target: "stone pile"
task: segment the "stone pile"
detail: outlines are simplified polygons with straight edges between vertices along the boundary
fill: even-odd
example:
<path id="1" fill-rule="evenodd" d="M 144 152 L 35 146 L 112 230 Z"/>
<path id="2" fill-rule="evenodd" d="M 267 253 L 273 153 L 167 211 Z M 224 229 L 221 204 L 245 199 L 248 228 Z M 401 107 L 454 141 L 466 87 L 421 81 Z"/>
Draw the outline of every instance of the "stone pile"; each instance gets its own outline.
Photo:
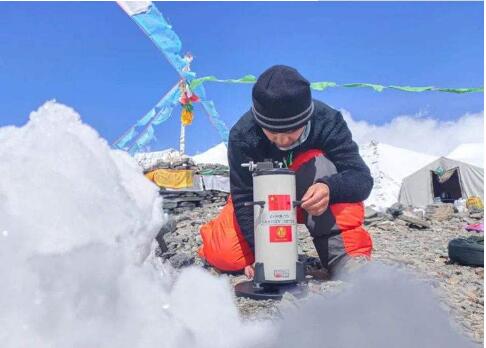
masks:
<path id="1" fill-rule="evenodd" d="M 193 160 L 189 157 L 185 155 L 180 155 L 179 151 L 172 149 L 168 150 L 148 153 L 140 153 L 135 155 L 134 157 L 137 162 L 143 169 L 144 173 L 152 171 L 158 169 L 193 169 L 197 168 Z"/>
<path id="2" fill-rule="evenodd" d="M 135 155 L 135 159 L 145 173 L 158 169 L 176 169 L 193 170 L 195 174 L 209 175 L 207 174 L 229 176 L 229 170 L 228 166 L 217 164 L 210 164 L 202 163 L 196 164 L 192 158 L 186 155 L 180 155 L 179 151 L 172 149 L 163 151 L 148 153 L 140 153 Z"/>
<path id="3" fill-rule="evenodd" d="M 227 166 L 219 164 L 198 164 L 197 167 L 196 174 L 207 175 L 216 175 L 229 176 L 229 169 Z"/>
<path id="4" fill-rule="evenodd" d="M 197 207 L 211 207 L 215 205 L 220 205 L 225 203 L 229 194 L 228 193 L 214 190 L 198 191 L 186 191 L 166 190 L 162 189 L 159 192 L 163 198 L 163 211 L 169 214 L 180 214 L 186 211 L 190 211 Z"/>
<path id="5" fill-rule="evenodd" d="M 161 229 L 156 238 L 159 245 L 157 255 L 171 263 L 172 267 L 179 268 L 187 266 L 195 263 L 204 266 L 203 261 L 198 257 L 197 253 L 202 242 L 199 232 L 201 226 L 217 216 L 224 205 L 226 204 L 228 193 L 217 191 L 199 191 L 193 192 L 183 191 L 160 191 L 164 198 L 162 204 L 173 203 L 179 205 L 174 208 L 168 209 L 164 209 L 169 215 L 167 222 Z M 182 203 L 191 203 L 191 205 Z"/>

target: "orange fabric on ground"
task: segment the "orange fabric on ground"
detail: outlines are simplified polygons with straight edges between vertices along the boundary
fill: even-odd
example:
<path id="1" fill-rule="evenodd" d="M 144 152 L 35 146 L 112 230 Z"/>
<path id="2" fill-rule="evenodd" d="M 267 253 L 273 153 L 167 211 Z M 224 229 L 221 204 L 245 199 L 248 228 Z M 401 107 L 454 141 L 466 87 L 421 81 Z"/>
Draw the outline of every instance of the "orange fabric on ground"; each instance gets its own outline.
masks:
<path id="1" fill-rule="evenodd" d="M 242 233 L 241 232 L 237 221 L 231 196 L 229 196 L 227 203 L 221 211 L 219 216 L 201 227 L 200 232 L 202 238 L 203 244 L 199 250 L 199 255 L 213 266 L 223 271 L 236 271 L 244 269 L 245 266 L 253 264 L 254 260 L 254 256 Z"/>

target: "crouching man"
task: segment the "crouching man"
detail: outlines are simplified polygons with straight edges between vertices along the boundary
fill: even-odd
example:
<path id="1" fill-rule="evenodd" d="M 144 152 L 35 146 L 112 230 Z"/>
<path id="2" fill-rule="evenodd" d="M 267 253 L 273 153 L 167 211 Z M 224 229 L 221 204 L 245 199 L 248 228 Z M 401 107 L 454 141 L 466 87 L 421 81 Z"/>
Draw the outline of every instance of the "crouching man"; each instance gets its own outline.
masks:
<path id="1" fill-rule="evenodd" d="M 311 97 L 310 83 L 294 69 L 286 66 L 278 65 L 268 69 L 259 77 L 252 91 L 253 104 L 250 110 L 243 115 L 230 131 L 228 150 L 231 193 L 239 226 L 250 248 L 254 251 L 253 206 L 244 206 L 244 202 L 253 201 L 252 176 L 248 169 L 240 167 L 242 163 L 263 161 L 269 159 L 282 162 L 296 172 L 296 186 L 297 199 L 302 201 L 299 222 L 304 223 L 312 236 L 315 247 L 323 266 L 331 272 L 354 258 L 370 258 L 372 246 L 370 236 L 362 227 L 364 215 L 364 208 L 362 203 L 370 194 L 373 184 L 369 169 L 359 154 L 358 148 L 340 112 Z M 253 265 L 246 265 L 245 274 L 251 279 L 254 275 Z"/>

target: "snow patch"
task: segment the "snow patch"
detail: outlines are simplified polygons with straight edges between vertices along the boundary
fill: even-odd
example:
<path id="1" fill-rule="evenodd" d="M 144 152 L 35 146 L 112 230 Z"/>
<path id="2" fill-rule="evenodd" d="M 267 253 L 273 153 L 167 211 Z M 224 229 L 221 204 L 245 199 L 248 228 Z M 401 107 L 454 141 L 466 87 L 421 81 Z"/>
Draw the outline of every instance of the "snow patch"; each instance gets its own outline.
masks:
<path id="1" fill-rule="evenodd" d="M 227 151 L 227 147 L 223 142 L 217 145 L 200 154 L 194 155 L 192 158 L 196 164 L 219 164 L 223 165 L 228 166 Z"/>
<path id="2" fill-rule="evenodd" d="M 266 325 L 243 324 L 239 319 L 226 278 L 217 279 L 201 269 L 187 269 L 176 278 L 169 267 L 153 257 L 154 238 L 164 221 L 157 187 L 147 180 L 135 160 L 126 153 L 111 149 L 95 130 L 81 122 L 79 115 L 72 108 L 53 102 L 48 102 L 31 114 L 26 126 L 0 128 L 0 259 L 0 347 L 246 347 L 256 340 L 260 340 Z"/>
<path id="3" fill-rule="evenodd" d="M 375 262 L 367 265 L 347 278 L 344 289 L 337 293 L 329 293 L 321 297 L 314 297 L 299 307 L 290 307 L 288 311 L 283 313 L 284 318 L 276 335 L 277 339 L 271 348 L 316 347 L 404 348 L 417 347 L 479 347 L 479 344 L 474 344 L 457 334 L 458 326 L 453 329 L 445 311 L 439 305 L 431 290 L 431 285 L 420 281 L 403 269 Z"/>
<path id="4" fill-rule="evenodd" d="M 484 143 L 465 143 L 467 144 L 462 144 L 457 147 L 445 157 L 477 166 L 484 169 Z"/>

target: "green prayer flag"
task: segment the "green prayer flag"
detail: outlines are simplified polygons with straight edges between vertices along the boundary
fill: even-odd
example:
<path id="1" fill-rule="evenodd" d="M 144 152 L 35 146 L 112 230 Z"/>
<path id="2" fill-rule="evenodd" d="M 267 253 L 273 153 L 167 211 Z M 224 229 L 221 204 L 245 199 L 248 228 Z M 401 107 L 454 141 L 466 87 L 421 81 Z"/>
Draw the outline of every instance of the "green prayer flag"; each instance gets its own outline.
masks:
<path id="1" fill-rule="evenodd" d="M 327 88 L 332 87 L 336 87 L 336 83 L 332 82 L 314 82 L 310 84 L 310 88 L 315 90 L 322 91 Z"/>
<path id="2" fill-rule="evenodd" d="M 377 92 L 381 92 L 386 89 L 400 90 L 406 92 L 419 92 L 434 91 L 452 93 L 460 94 L 465 93 L 473 93 L 484 92 L 483 87 L 467 88 L 438 88 L 431 86 L 416 87 L 408 86 L 398 86 L 394 85 L 386 86 L 378 84 L 366 83 L 356 83 L 338 84 L 334 82 L 324 81 L 319 82 L 314 82 L 310 83 L 310 88 L 317 91 L 322 91 L 328 88 L 342 87 L 349 88 L 370 88 Z M 233 83 L 255 83 L 257 79 L 254 75 L 249 74 L 237 79 L 219 79 L 214 76 L 207 76 L 191 80 L 190 87 L 192 90 L 206 82 Z"/>

